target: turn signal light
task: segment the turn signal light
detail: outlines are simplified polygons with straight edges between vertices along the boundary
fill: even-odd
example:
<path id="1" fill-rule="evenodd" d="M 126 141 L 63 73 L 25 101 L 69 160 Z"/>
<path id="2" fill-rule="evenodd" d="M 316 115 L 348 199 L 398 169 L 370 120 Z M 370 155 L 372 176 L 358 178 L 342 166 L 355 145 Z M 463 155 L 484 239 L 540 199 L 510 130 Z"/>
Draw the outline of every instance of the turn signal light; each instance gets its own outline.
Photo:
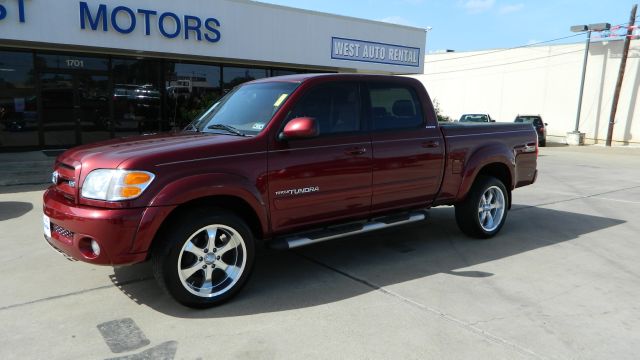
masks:
<path id="1" fill-rule="evenodd" d="M 132 198 L 138 196 L 142 191 L 140 188 L 136 187 L 122 187 L 120 193 L 121 191 L 121 196 L 124 198 Z"/>
<path id="2" fill-rule="evenodd" d="M 148 174 L 143 172 L 133 172 L 126 174 L 126 175 L 123 182 L 127 185 L 135 185 L 144 184 L 150 181 L 152 177 Z M 138 193 L 134 194 L 137 195 Z"/>

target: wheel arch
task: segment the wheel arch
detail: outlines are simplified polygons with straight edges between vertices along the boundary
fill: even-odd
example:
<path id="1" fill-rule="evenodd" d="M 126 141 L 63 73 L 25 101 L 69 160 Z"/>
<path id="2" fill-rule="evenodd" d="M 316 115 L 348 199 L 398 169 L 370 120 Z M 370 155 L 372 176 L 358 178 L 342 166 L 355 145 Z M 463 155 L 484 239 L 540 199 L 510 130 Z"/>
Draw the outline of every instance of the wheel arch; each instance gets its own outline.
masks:
<path id="1" fill-rule="evenodd" d="M 270 236 L 268 213 L 266 206 L 259 191 L 245 179 L 237 176 L 226 174 L 205 174 L 180 179 L 164 187 L 153 200 L 149 209 L 167 209 L 163 211 L 149 212 L 149 219 L 145 219 L 149 224 L 144 231 L 134 243 L 133 252 L 150 252 L 160 233 L 173 221 L 182 216 L 191 209 L 207 207 L 223 209 L 233 213 L 247 222 L 256 239 L 263 239 Z"/>
<path id="2" fill-rule="evenodd" d="M 492 144 L 492 145 L 482 148 L 475 152 L 469 159 L 467 163 L 456 199 L 456 202 L 464 201 L 476 180 L 481 176 L 491 176 L 497 178 L 504 184 L 509 196 L 508 203 L 511 207 L 511 192 L 515 186 L 515 176 L 514 172 L 515 164 L 515 155 L 511 152 L 503 144 Z"/>

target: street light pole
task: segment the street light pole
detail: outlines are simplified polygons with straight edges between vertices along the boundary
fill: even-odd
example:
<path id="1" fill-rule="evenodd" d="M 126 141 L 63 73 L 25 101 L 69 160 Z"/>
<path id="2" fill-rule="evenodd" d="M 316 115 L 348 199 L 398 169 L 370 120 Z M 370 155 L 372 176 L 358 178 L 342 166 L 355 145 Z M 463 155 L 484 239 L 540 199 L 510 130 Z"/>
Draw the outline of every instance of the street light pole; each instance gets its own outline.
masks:
<path id="1" fill-rule="evenodd" d="M 588 60 L 588 55 L 589 51 L 592 31 L 588 29 L 587 36 L 586 45 L 584 55 L 582 73 L 579 95 L 577 113 L 575 124 L 574 133 L 579 133 L 579 127 L 581 111 L 584 89 L 585 80 L 586 76 L 586 71 Z"/>
<path id="2" fill-rule="evenodd" d="M 428 49 L 427 51 L 429 39 L 429 34 L 430 32 L 433 28 L 429 26 L 430 27 L 425 28 L 425 54 L 423 55 L 427 55 L 428 53 Z"/>
<path id="3" fill-rule="evenodd" d="M 599 23 L 597 24 L 571 26 L 571 32 L 587 32 L 587 37 L 583 61 L 583 65 L 579 93 L 578 105 L 574 130 L 575 131 L 567 133 L 567 143 L 570 145 L 583 145 L 584 141 L 585 133 L 581 133 L 579 129 L 584 88 L 585 82 L 587 65 L 591 39 L 591 35 L 593 31 L 600 31 L 609 30 L 611 26 L 609 23 Z"/>

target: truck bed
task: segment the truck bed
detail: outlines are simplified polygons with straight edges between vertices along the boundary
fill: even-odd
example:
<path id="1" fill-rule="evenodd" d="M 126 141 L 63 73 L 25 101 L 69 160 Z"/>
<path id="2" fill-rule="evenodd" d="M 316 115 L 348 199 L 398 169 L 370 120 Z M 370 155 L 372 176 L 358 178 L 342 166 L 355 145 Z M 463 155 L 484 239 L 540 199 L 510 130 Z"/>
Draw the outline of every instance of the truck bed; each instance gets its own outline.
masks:
<path id="1" fill-rule="evenodd" d="M 475 173 L 485 162 L 492 161 L 483 154 L 498 152 L 509 156 L 515 165 L 515 172 L 511 174 L 513 188 L 528 185 L 535 182 L 537 157 L 537 133 L 531 124 L 497 123 L 439 123 L 446 145 L 446 160 L 444 178 L 440 194 L 434 203 L 438 205 L 449 204 L 462 200 L 466 194 L 462 190 L 467 186 L 462 186 L 469 176 L 475 177 Z"/>

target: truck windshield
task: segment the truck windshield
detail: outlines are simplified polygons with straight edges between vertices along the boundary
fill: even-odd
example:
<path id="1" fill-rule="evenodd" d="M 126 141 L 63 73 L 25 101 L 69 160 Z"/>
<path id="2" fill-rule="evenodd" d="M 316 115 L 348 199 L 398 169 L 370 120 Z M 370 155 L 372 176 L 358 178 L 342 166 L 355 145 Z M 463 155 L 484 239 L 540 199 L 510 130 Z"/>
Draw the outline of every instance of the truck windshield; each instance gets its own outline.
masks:
<path id="1" fill-rule="evenodd" d="M 266 126 L 277 111 L 281 107 L 292 92 L 298 87 L 299 83 L 273 82 L 269 83 L 260 83 L 243 85 L 236 88 L 212 106 L 189 125 L 187 129 L 196 130 L 200 132 L 220 133 L 221 132 L 234 135 L 252 136 L 260 133 Z"/>

